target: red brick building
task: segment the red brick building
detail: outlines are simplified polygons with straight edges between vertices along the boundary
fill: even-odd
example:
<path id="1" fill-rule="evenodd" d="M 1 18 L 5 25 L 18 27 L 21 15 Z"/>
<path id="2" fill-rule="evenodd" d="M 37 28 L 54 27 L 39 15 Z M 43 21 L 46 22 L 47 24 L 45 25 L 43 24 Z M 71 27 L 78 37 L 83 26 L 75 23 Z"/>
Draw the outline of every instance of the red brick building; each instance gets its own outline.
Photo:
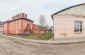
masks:
<path id="1" fill-rule="evenodd" d="M 38 25 L 34 24 L 33 25 L 33 33 L 40 33 L 40 29 Z"/>
<path id="2" fill-rule="evenodd" d="M 27 18 L 27 14 L 24 13 L 18 14 L 12 17 L 12 19 L 5 22 L 4 22 L 4 32 L 5 34 L 31 34 L 31 33 L 39 33 L 39 29 L 36 28 L 35 25 L 33 24 L 33 21 Z M 36 29 L 37 29 L 37 30 Z"/>

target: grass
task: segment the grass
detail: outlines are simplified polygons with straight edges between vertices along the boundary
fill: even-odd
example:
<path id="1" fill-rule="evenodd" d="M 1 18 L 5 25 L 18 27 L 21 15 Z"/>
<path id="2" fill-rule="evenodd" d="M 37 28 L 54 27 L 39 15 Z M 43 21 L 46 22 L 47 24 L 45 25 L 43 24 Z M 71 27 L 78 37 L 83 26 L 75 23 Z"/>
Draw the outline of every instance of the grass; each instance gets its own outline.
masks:
<path id="1" fill-rule="evenodd" d="M 24 35 L 19 35 L 7 34 L 6 35 L 17 37 L 20 37 L 29 39 L 42 40 L 48 40 L 52 38 L 53 34 L 50 32 L 49 32 L 45 34 L 36 34 Z"/>

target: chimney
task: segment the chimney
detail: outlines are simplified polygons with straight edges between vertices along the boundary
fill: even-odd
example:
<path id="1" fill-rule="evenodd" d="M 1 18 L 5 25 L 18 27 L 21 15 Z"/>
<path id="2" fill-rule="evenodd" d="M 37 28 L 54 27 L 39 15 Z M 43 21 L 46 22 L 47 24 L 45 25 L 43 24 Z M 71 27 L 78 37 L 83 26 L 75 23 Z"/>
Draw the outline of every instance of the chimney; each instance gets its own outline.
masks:
<path id="1" fill-rule="evenodd" d="M 23 13 L 19 13 L 21 14 L 18 14 L 12 17 L 12 19 L 23 18 L 27 18 L 27 14 Z"/>
<path id="2" fill-rule="evenodd" d="M 25 14 L 25 15 L 27 19 L 27 14 Z"/>
<path id="3" fill-rule="evenodd" d="M 19 14 L 17 14 L 17 18 L 19 18 Z"/>
<path id="4" fill-rule="evenodd" d="M 14 17 L 11 18 L 14 19 Z"/>
<path id="5" fill-rule="evenodd" d="M 24 13 L 22 13 L 22 18 L 24 18 Z"/>
<path id="6" fill-rule="evenodd" d="M 13 19 L 15 19 L 15 16 L 13 16 Z"/>

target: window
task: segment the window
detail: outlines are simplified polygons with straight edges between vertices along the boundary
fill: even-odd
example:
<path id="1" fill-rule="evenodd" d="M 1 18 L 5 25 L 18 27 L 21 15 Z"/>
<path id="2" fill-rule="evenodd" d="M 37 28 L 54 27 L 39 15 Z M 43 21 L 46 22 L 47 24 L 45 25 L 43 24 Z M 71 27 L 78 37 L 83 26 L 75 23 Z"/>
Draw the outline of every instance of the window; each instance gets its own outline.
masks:
<path id="1" fill-rule="evenodd" d="M 74 32 L 82 32 L 82 21 L 75 21 Z"/>

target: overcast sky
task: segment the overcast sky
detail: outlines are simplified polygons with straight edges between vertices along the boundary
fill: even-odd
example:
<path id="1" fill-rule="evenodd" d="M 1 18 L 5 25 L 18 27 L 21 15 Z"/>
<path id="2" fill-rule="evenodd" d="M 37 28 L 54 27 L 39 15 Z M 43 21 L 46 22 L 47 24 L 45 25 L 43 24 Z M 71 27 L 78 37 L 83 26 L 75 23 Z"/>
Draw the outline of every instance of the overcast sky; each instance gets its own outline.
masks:
<path id="1" fill-rule="evenodd" d="M 85 2 L 85 0 L 0 0 L 0 21 L 5 21 L 9 19 L 11 19 L 11 17 L 19 13 L 24 13 L 28 14 L 28 18 L 34 21 L 34 23 L 38 24 L 40 22 L 38 22 L 40 14 L 44 14 L 47 21 L 47 24 L 50 26 L 54 25 L 53 24 L 51 16 L 53 13 L 58 12 L 58 11 L 68 7 L 71 6 L 78 4 L 83 3 Z"/>

